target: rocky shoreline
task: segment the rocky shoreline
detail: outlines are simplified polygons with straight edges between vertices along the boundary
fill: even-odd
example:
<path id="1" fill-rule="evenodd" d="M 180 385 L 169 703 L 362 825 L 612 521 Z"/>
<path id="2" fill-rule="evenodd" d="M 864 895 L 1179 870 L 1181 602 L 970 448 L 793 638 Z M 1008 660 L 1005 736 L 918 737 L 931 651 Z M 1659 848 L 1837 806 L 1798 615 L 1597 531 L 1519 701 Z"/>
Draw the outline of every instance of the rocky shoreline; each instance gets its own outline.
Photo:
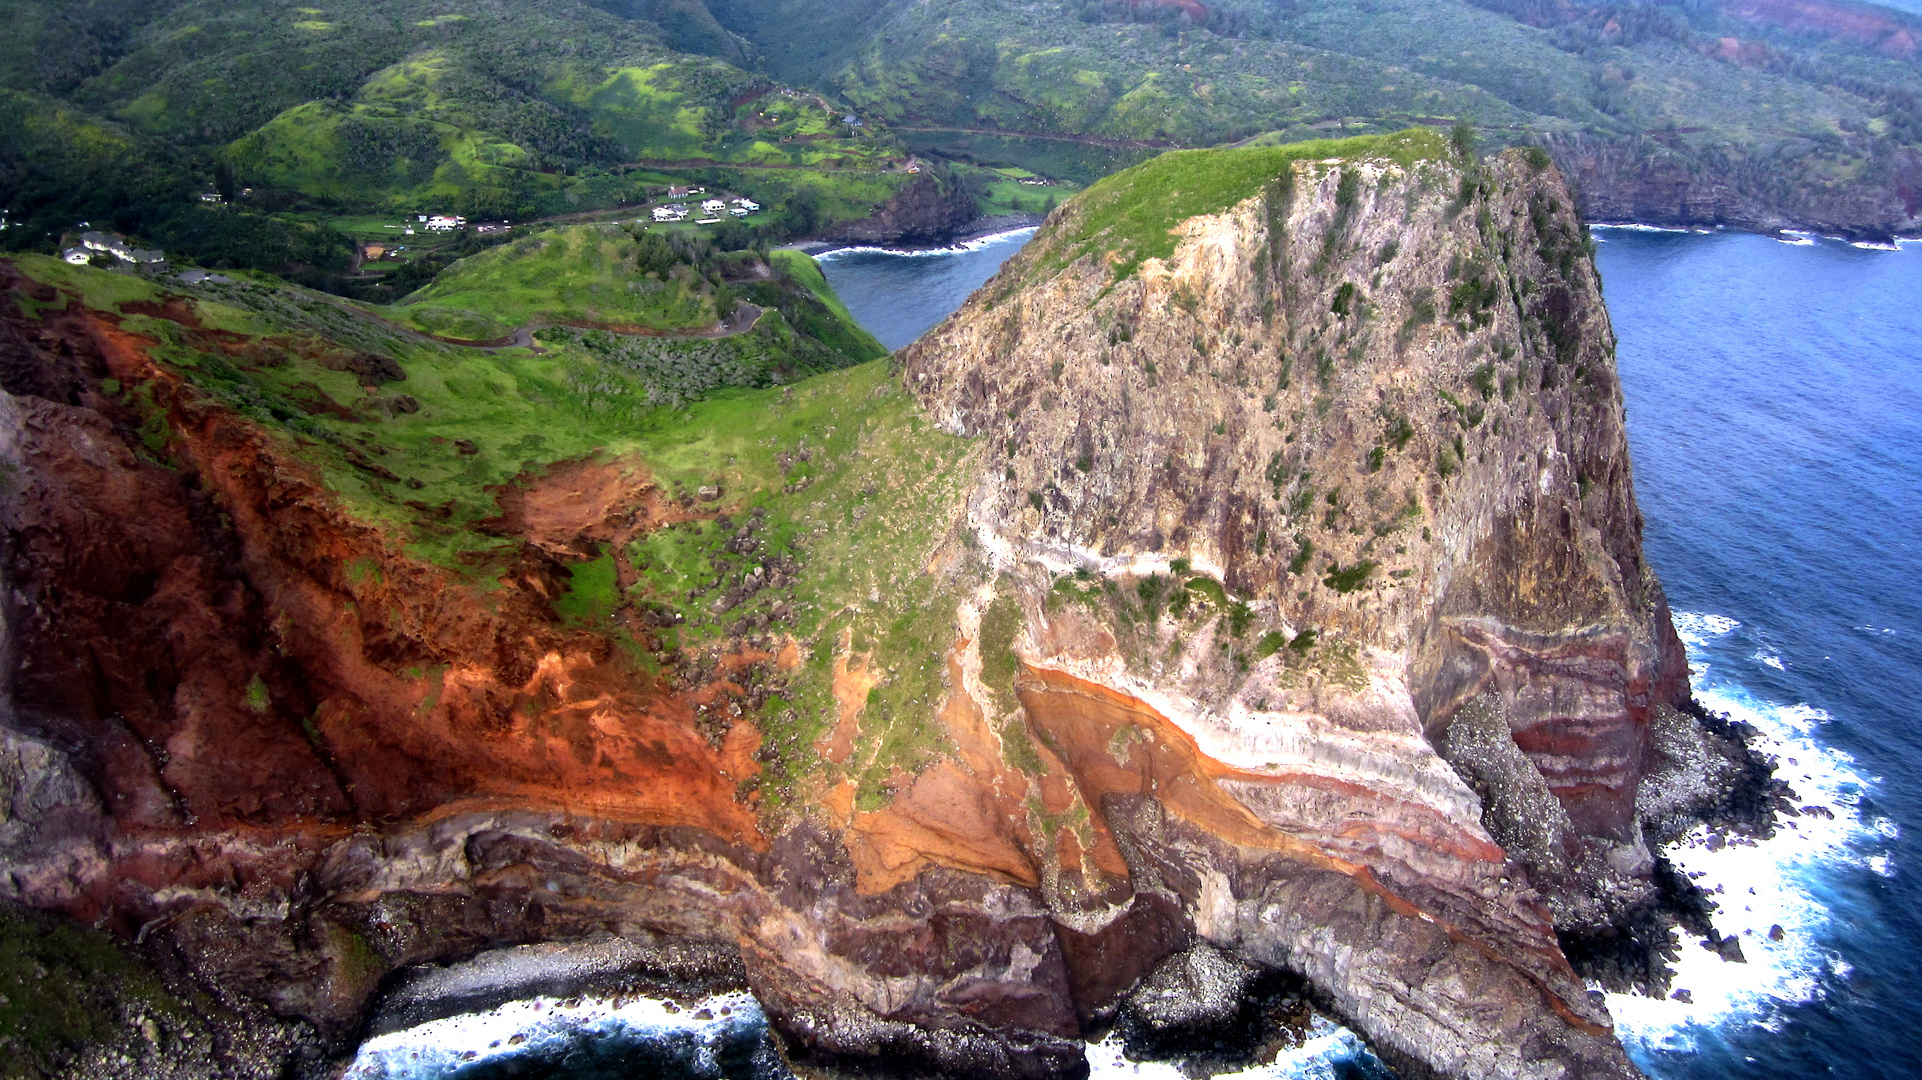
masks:
<path id="1" fill-rule="evenodd" d="M 111 929 L 155 961 L 177 1001 L 251 1020 L 296 1075 L 335 1069 L 366 1033 L 585 979 L 624 994 L 653 981 L 748 988 L 799 1068 L 1046 1079 L 1083 1074 L 1090 1036 L 1235 1060 L 1239 1042 L 1299 1028 L 1309 1001 L 1410 1076 L 1636 1076 L 1563 941 L 1602 927 L 1645 938 L 1668 888 L 1651 845 L 1697 817 L 1778 804 L 1753 790 L 1757 764 L 1691 702 L 1686 655 L 1642 549 L 1611 333 L 1583 227 L 1559 174 L 1519 153 L 1467 160 L 1436 135 L 1404 132 L 1323 161 L 1253 150 L 1261 175 L 1194 207 L 1156 193 L 1192 188 L 1172 159 L 1070 200 L 992 282 L 894 362 L 734 401 L 752 438 L 658 486 L 669 459 L 523 467 L 485 528 L 514 559 L 477 586 L 355 512 L 301 456 L 322 451 L 205 392 L 167 346 L 244 361 L 248 335 L 202 324 L 184 299 L 101 308 L 15 273 L 0 308 L 7 646 L 20 658 L 5 717 L 6 897 Z M 591 622 L 559 614 L 593 552 L 679 521 L 714 530 L 700 577 Z M 832 410 L 798 443 L 761 435 L 823 389 Z M 750 623 L 744 601 L 763 589 L 832 611 L 803 625 L 786 600 Z M 668 644 L 666 630 L 702 619 L 728 626 L 702 645 Z M 799 556 L 772 549 L 779 515 L 810 524 Z M 195 1067 L 241 1076 L 255 1059 L 235 1052 Z"/>
<path id="2" fill-rule="evenodd" d="M 861 243 L 827 240 L 802 241 L 791 246 L 812 256 L 818 256 L 861 247 L 879 247 L 892 251 L 909 252 L 940 251 L 1001 234 L 1039 226 L 1045 220 L 1038 214 L 1018 213 L 1013 214 L 974 217 L 964 226 L 936 239 L 913 243 Z"/>
<path id="3" fill-rule="evenodd" d="M 528 1000 L 652 998 L 693 1009 L 704 997 L 753 989 L 737 954 L 719 945 L 696 942 L 641 942 L 602 935 L 576 940 L 512 946 L 393 972 L 366 1005 L 356 1043 L 439 1020 Z M 1316 1015 L 1339 1017 L 1308 983 L 1284 970 L 1259 968 L 1201 941 L 1162 959 L 1085 1037 L 1094 1042 L 1115 1033 L 1131 1060 L 1172 1062 L 1196 1077 L 1251 1067 L 1302 1041 Z M 1715 737 L 1702 742 L 1730 764 L 1698 810 L 1644 823 L 1656 854 L 1656 896 L 1593 934 L 1557 933 L 1577 974 L 1610 990 L 1665 996 L 1670 987 L 1669 961 L 1694 938 L 1739 963 L 1740 947 L 1722 946 L 1712 925 L 1716 902 L 1672 868 L 1660 850 L 1699 824 L 1732 837 L 1767 837 L 1795 796 L 1750 743 L 1756 731 L 1692 703 L 1688 711 Z M 287 1074 L 300 1080 L 333 1080 L 345 1064 L 340 1045 L 303 1024 L 283 1021 L 242 1000 L 232 1012 L 200 997 L 200 988 L 169 951 L 135 943 L 128 950 L 190 1008 L 160 1012 L 133 1000 L 115 1007 L 120 1026 L 72 1064 L 73 1076 L 91 1079 L 254 1077 L 304 1061 Z M 811 1064 L 863 1076 L 874 1074 L 859 1061 L 822 1061 Z M 783 1045 L 776 1030 L 774 1047 L 785 1056 L 800 1048 Z"/>

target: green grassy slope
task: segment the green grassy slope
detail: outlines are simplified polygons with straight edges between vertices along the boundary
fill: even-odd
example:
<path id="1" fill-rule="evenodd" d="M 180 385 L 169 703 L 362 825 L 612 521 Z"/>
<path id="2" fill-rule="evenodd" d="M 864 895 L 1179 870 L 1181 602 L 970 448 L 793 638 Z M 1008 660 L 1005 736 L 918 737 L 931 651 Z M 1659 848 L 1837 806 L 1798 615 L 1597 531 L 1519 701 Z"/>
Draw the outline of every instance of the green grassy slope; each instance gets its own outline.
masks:
<path id="1" fill-rule="evenodd" d="M 409 322 L 429 331 L 467 339 L 500 338 L 519 326 L 538 321 L 615 324 L 665 331 L 703 329 L 719 321 L 721 290 L 689 265 L 676 264 L 678 271 L 649 272 L 640 266 L 642 252 L 632 236 L 617 226 L 581 225 L 542 232 L 458 261 L 395 309 Z"/>
<path id="2" fill-rule="evenodd" d="M 122 314 L 123 326 L 161 342 L 154 355 L 208 394 L 262 424 L 288 453 L 312 465 L 346 510 L 480 590 L 517 563 L 520 541 L 490 531 L 500 486 L 560 463 L 593 459 L 643 471 L 670 498 L 717 486 L 726 496 L 700 510 L 755 521 L 763 546 L 749 556 L 728 549 L 735 530 L 726 520 L 694 520 L 644 533 L 627 547 L 579 557 L 568 592 L 555 603 L 557 619 L 606 633 L 645 667 L 672 665 L 683 652 L 719 645 L 780 604 L 792 612 L 803 660 L 756 719 L 768 736 L 768 793 L 778 802 L 791 781 L 819 777 L 815 738 L 832 715 L 832 652 L 843 633 L 892 675 L 877 689 L 863 723 L 862 774 L 873 794 L 896 763 L 911 768 L 937 747 L 936 720 L 908 703 L 928 700 L 943 684 L 937 646 L 952 630 L 955 579 L 927 572 L 927 558 L 967 492 L 969 443 L 940 433 L 898 383 L 872 339 L 849 325 L 846 339 L 868 343 L 859 352 L 817 351 L 818 364 L 802 362 L 804 337 L 775 309 L 752 334 L 717 342 L 666 342 L 561 330 L 542 338 L 549 352 L 482 352 L 421 342 L 306 291 L 263 280 L 193 287 L 186 296 L 200 324 L 258 342 L 206 352 L 210 342 L 150 314 Z M 160 290 L 142 279 L 28 255 L 20 269 L 108 311 L 155 299 Z M 726 611 L 690 596 L 761 561 L 791 559 L 801 567 L 790 582 Z M 773 256 L 795 290 L 826 319 L 844 311 L 808 257 L 783 251 Z M 650 651 L 611 615 L 642 605 L 681 614 Z M 339 359 L 362 352 L 392 357 L 406 376 L 372 387 Z M 137 402 L 138 386 L 115 391 Z"/>
<path id="3" fill-rule="evenodd" d="M 436 558 L 492 549 L 499 540 L 461 529 L 496 513 L 488 490 L 532 466 L 633 445 L 640 432 L 673 430 L 683 421 L 678 411 L 739 388 L 782 384 L 879 358 L 885 352 L 852 323 L 841 323 L 833 344 L 790 326 L 773 301 L 753 332 L 718 341 L 649 339 L 561 329 L 540 336 L 545 354 L 516 349 L 493 353 L 423 341 L 308 290 L 244 276 L 230 283 L 167 286 L 185 292 L 201 324 L 261 339 L 281 362 L 260 363 L 177 344 L 161 344 L 155 354 L 217 398 L 307 446 L 303 451 L 359 512 L 402 528 Z M 160 297 L 161 286 L 131 275 L 72 266 L 40 256 L 17 256 L 21 270 L 107 309 Z M 844 310 L 808 260 L 812 274 L 765 282 L 769 290 L 789 291 L 819 319 L 837 321 Z M 371 377 L 340 358 L 350 353 L 392 358 L 405 378 Z M 123 325 L 170 343 L 182 338 L 152 315 L 128 315 Z M 354 464 L 369 454 L 396 480 Z M 451 439 L 471 440 L 474 453 L 454 454 Z"/>

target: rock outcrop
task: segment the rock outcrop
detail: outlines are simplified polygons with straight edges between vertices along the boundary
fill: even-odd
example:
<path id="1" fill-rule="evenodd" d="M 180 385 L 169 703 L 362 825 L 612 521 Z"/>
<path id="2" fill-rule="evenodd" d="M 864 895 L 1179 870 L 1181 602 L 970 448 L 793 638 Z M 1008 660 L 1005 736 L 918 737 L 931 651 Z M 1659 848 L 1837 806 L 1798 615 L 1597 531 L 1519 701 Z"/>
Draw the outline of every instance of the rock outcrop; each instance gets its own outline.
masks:
<path id="1" fill-rule="evenodd" d="M 1546 142 L 1578 193 L 1583 217 L 1594 222 L 1645 224 L 1677 228 L 1726 228 L 1766 233 L 1791 230 L 1883 243 L 1922 232 L 1922 161 L 1907 147 L 1875 156 L 1848 179 L 1823 178 L 1790 162 L 1745 160 L 1712 147 L 1684 147 L 1654 136 L 1615 141 L 1557 135 Z"/>
<path id="2" fill-rule="evenodd" d="M 929 245 L 945 243 L 964 233 L 980 215 L 973 196 L 959 184 L 937 179 L 933 174 L 923 174 L 908 184 L 866 218 L 838 224 L 829 229 L 824 238 L 839 243 Z"/>
<path id="3" fill-rule="evenodd" d="M 780 390 L 753 399 L 769 418 L 734 474 L 678 496 L 646 470 L 536 462 L 500 496 L 483 572 L 409 546 L 401 526 L 360 513 L 316 462 L 375 452 L 279 432 L 248 399 L 205 392 L 206 359 L 265 346 L 203 323 L 188 301 L 94 304 L 10 270 L 0 340 L 8 692 L 0 757 L 4 897 L 119 931 L 165 970 L 301 1044 L 311 1069 L 350 1049 L 367 1010 L 393 973 L 526 943 L 607 941 L 660 979 L 752 988 L 796 1062 L 961 1075 L 1064 1077 L 1084 1068 L 1080 1040 L 1115 1024 L 1139 1047 L 1250 1026 L 1313 999 L 1414 1076 L 1629 1077 L 1633 1070 L 1557 936 L 1664 934 L 1644 817 L 1673 824 L 1741 778 L 1721 742 L 1689 714 L 1686 662 L 1641 547 L 1608 324 L 1580 222 L 1556 173 L 1514 154 L 1477 165 L 1413 134 L 1327 146 L 1168 156 L 1081 195 L 964 308 L 899 357 L 911 403 L 889 379 L 835 374 L 836 422 L 788 447 Z M 630 544 L 706 520 L 726 549 L 656 594 Z M 605 550 L 621 585 L 597 622 L 558 613 L 571 576 Z M 809 557 L 762 554 L 756 523 L 819 507 Z M 449 514 L 407 499 L 397 462 L 376 488 L 443 536 Z M 677 625 L 733 619 L 722 637 L 677 645 Z"/>

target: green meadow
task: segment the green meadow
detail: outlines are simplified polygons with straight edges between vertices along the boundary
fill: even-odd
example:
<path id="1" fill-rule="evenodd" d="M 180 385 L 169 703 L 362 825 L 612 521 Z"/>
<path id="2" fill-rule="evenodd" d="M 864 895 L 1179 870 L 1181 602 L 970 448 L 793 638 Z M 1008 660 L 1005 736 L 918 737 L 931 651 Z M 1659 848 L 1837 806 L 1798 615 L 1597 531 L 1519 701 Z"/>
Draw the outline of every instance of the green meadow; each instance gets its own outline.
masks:
<path id="1" fill-rule="evenodd" d="M 544 354 L 517 349 L 492 352 L 421 342 L 304 290 L 242 275 L 232 284 L 187 289 L 199 322 L 226 332 L 266 337 L 285 359 L 257 365 L 241 354 L 205 352 L 164 317 L 123 313 L 124 325 L 157 341 L 155 357 L 206 393 L 259 422 L 292 454 L 311 464 L 346 510 L 476 588 L 490 590 L 520 545 L 480 527 L 498 513 L 498 486 L 537 475 L 553 464 L 593 459 L 643 471 L 670 498 L 716 488 L 725 493 L 712 507 L 736 522 L 754 520 L 764 546 L 750 558 L 728 552 L 731 526 L 701 519 L 647 532 L 623 550 L 605 549 L 572 565 L 570 589 L 556 604 L 556 618 L 607 633 L 640 650 L 609 618 L 627 604 L 680 612 L 662 647 L 670 652 L 717 642 L 737 624 L 785 605 L 804 649 L 804 663 L 759 720 L 781 755 L 770 763 L 770 795 L 822 766 L 812 746 L 831 708 L 832 644 L 844 634 L 896 674 L 875 690 L 863 728 L 863 791 L 873 798 L 894 763 L 911 767 L 936 749 L 939 737 L 923 704 L 938 693 L 945 675 L 926 645 L 951 629 L 956 585 L 925 567 L 966 494 L 971 443 L 937 431 L 865 333 L 851 327 L 855 353 L 834 351 L 816 368 L 794 364 L 802 340 L 777 309 L 762 320 L 773 328 L 731 340 L 742 354 L 759 349 L 766 363 L 746 379 L 669 402 L 653 397 L 647 372 L 591 333 L 563 330 L 542 338 Z M 158 298 L 159 287 L 140 278 L 28 256 L 20 268 L 107 311 Z M 688 589 L 737 579 L 752 560 L 790 559 L 804 568 L 789 585 L 720 611 L 710 595 L 690 602 Z M 783 250 L 772 259 L 827 317 L 846 318 L 812 259 Z M 359 351 L 393 356 L 406 378 L 374 384 L 335 359 Z M 692 342 L 664 355 L 685 370 L 711 361 L 700 352 L 728 342 Z M 144 391 L 130 385 L 116 390 L 137 407 Z M 156 458 L 169 459 L 164 437 L 156 437 Z M 642 664 L 667 662 L 638 651 Z"/>
<path id="2" fill-rule="evenodd" d="M 584 224 L 543 231 L 462 259 L 440 273 L 430 284 L 392 309 L 404 322 L 428 332 L 470 341 L 503 338 L 519 327 L 536 322 L 617 325 L 661 331 L 692 331 L 712 326 L 725 315 L 718 308 L 725 292 L 693 267 L 682 264 L 666 272 L 648 272 L 639 265 L 640 252 L 632 236 L 620 225 Z"/>

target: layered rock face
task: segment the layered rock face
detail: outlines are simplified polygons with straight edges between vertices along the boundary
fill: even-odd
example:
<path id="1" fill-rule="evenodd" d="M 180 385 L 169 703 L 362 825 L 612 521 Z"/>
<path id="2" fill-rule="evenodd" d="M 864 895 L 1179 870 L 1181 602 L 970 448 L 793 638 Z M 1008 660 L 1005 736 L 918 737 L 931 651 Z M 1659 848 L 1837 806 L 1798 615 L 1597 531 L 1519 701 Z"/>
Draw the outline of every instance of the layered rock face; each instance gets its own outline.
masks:
<path id="1" fill-rule="evenodd" d="M 105 310 L 13 274 L 3 334 L 7 629 L 15 661 L 3 731 L 5 897 L 118 929 L 162 964 L 283 1039 L 316 1072 L 347 1050 L 386 976 L 512 944 L 621 938 L 635 968 L 663 981 L 751 987 L 795 1060 L 826 1068 L 1011 1076 L 1070 1076 L 1085 1067 L 1079 1041 L 1115 1023 L 1165 1041 L 1184 1024 L 1226 1024 L 1261 979 L 1285 973 L 1411 1075 L 1569 1077 L 1635 1074 L 1556 936 L 1644 933 L 1656 894 L 1642 820 L 1679 821 L 1718 795 L 1726 756 L 1689 714 L 1685 660 L 1641 548 L 1608 325 L 1580 224 L 1556 173 L 1512 155 L 1478 166 L 1415 136 L 1273 157 L 1175 155 L 1147 169 L 1207 163 L 1254 177 L 1198 214 L 1126 203 L 1148 181 L 1125 173 L 1063 208 L 1001 275 L 902 357 L 913 442 L 886 442 L 880 421 L 849 411 L 850 445 L 765 492 L 715 485 L 698 501 L 579 462 L 503 494 L 493 529 L 519 554 L 479 584 L 407 547 L 387 524 L 356 517 L 286 440 L 157 361 L 162 342 L 236 354 L 246 344 L 179 305 Z M 832 617 L 738 623 L 729 639 L 676 653 L 663 606 L 621 600 L 606 625 L 564 621 L 553 608 L 572 560 L 689 519 L 910 482 L 915 521 L 868 523 L 865 502 L 831 526 L 886 538 L 901 575 L 833 594 L 825 557 L 743 571 L 716 611 L 774 579 L 816 582 Z M 759 786 L 787 759 L 811 763 L 777 801 Z M 783 727 L 766 703 L 782 692 L 819 728 Z M 935 689 L 883 709 L 888 686 L 913 677 Z M 804 691 L 810 663 L 832 668 L 827 691 Z M 1136 248 L 1101 221 L 1119 204 Z M 885 380 L 860 399 L 899 397 Z"/>
<path id="2" fill-rule="evenodd" d="M 1521 1055 L 1492 1070 L 1520 1076 L 1533 1054 L 1625 1070 L 1596 1011 L 1562 963 L 1551 928 L 1594 930 L 1646 900 L 1651 862 L 1635 817 L 1651 718 L 1687 703 L 1686 665 L 1656 581 L 1642 559 L 1610 333 L 1580 224 L 1556 175 L 1509 155 L 1480 170 L 1371 161 L 1301 164 L 1231 210 L 1182 222 L 1175 252 L 1118 283 L 1097 258 L 1036 274 L 1066 248 L 1076 207 L 948 323 L 907 350 L 907 379 L 939 421 L 994 448 L 969 521 L 1023 587 L 1021 706 L 1047 739 L 1085 743 L 1088 729 L 1162 728 L 1190 747 L 1217 825 L 1205 831 L 1286 852 L 1301 873 L 1385 905 L 1367 933 L 1432 935 L 1427 947 L 1350 940 L 1332 950 L 1328 925 L 1249 881 L 1249 854 L 1223 861 L 1221 893 L 1185 899 L 1204 937 L 1304 971 L 1378 1039 L 1429 1023 L 1466 1029 L 1490 978 L 1515 982 L 1499 999 L 1537 1011 L 1541 1026 L 1504 1049 Z M 1402 1045 L 1445 1069 L 1490 1068 L 1489 1052 L 1430 1029 Z M 1078 776 L 1088 805 L 1114 811 L 1125 784 L 1105 759 Z M 1208 820 L 1210 812 L 1161 797 L 1178 818 Z M 1171 619 L 1157 591 L 1204 613 Z M 1480 994 L 1443 991 L 1467 969 Z M 1408 970 L 1410 949 L 1437 962 Z"/>

